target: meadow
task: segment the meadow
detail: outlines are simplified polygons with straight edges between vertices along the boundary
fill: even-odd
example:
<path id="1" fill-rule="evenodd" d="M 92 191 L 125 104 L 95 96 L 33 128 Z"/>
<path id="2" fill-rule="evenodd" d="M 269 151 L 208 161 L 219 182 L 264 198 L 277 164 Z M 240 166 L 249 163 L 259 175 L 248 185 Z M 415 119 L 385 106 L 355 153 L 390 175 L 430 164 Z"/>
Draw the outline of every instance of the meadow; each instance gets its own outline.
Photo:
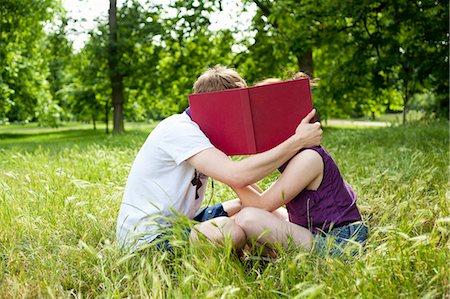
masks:
<path id="1" fill-rule="evenodd" d="M 45 129 L 32 126 L 0 126 L 0 298 L 124 298 L 405 298 L 446 298 L 450 296 L 449 263 L 450 259 L 449 151 L 448 122 L 426 124 L 414 123 L 407 126 L 371 127 L 348 127 L 325 126 L 323 143 L 337 161 L 345 178 L 354 188 L 358 196 L 358 205 L 371 229 L 366 251 L 356 259 L 321 257 L 298 249 L 282 250 L 274 261 L 236 257 L 229 243 L 219 248 L 205 242 L 195 247 L 182 240 L 174 243 L 175 255 L 150 249 L 132 254 L 121 252 L 117 247 L 115 236 L 116 219 L 128 173 L 137 152 L 155 124 L 127 124 L 128 133 L 118 136 L 106 135 L 103 130 L 93 131 L 89 125 L 73 125 L 55 129 Z M 233 198 L 234 194 L 227 186 L 217 183 L 213 195 L 208 189 L 206 199 L 212 194 L 212 203 Z M 275 173 L 258 184 L 264 188 L 279 175 Z"/>

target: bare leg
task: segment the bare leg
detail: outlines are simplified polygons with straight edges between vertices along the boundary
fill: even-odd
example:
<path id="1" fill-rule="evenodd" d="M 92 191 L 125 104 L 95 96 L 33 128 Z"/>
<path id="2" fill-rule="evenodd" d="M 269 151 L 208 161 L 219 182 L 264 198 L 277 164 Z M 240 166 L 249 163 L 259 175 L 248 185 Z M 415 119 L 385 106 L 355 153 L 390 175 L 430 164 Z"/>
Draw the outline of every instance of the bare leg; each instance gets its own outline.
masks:
<path id="1" fill-rule="evenodd" d="M 230 217 L 234 215 L 239 212 L 242 208 L 241 200 L 238 198 L 235 199 L 223 202 L 222 205 L 225 212 L 227 212 L 228 216 Z M 283 207 L 281 207 L 276 210 L 275 209 L 272 213 L 278 217 L 286 221 L 289 221 L 287 209 Z"/>
<path id="2" fill-rule="evenodd" d="M 237 198 L 235 199 L 223 202 L 222 205 L 225 212 L 227 212 L 228 216 L 230 216 L 230 217 L 234 215 L 241 210 L 242 207 L 241 204 L 240 200 Z"/>
<path id="3" fill-rule="evenodd" d="M 202 234 L 211 241 L 216 244 L 223 245 L 225 237 L 228 236 L 230 237 L 235 248 L 238 250 L 242 249 L 246 242 L 246 237 L 244 231 L 235 223 L 234 219 L 227 217 L 218 217 L 208 221 L 200 223 L 195 225 L 190 234 L 190 240 L 194 242 L 199 241 L 199 234 Z"/>
<path id="4" fill-rule="evenodd" d="M 312 234 L 308 229 L 287 221 L 277 216 L 272 213 L 258 208 L 246 207 L 239 212 L 235 217 L 236 224 L 240 226 L 244 231 L 249 242 L 254 238 L 258 243 L 270 245 L 275 243 L 283 245 L 285 248 L 288 244 L 290 239 L 294 241 L 296 245 L 310 251 L 312 244 Z"/>
<path id="5" fill-rule="evenodd" d="M 281 219 L 285 221 L 289 221 L 289 218 L 288 213 L 286 208 L 282 207 L 281 207 L 271 212 L 275 215 Z"/>

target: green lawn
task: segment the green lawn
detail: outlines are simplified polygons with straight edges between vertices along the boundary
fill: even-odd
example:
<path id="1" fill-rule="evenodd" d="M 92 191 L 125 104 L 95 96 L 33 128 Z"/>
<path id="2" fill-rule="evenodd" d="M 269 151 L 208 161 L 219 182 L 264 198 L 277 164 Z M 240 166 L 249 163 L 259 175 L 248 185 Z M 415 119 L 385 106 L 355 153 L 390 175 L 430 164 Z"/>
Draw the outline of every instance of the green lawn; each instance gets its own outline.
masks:
<path id="1" fill-rule="evenodd" d="M 121 254 L 115 243 L 115 223 L 129 169 L 139 148 L 154 125 L 127 124 L 128 133 L 120 136 L 104 135 L 104 128 L 92 132 L 91 126 L 74 124 L 58 129 L 44 129 L 32 126 L 0 126 L 0 298 L 35 297 L 88 297 L 221 298 L 314 298 L 400 298 L 448 298 L 450 294 L 449 266 L 450 254 L 450 212 L 448 196 L 449 135 L 447 122 L 427 125 L 412 125 L 405 127 L 324 127 L 324 145 L 333 155 L 348 182 L 353 186 L 359 197 L 359 206 L 371 230 L 366 252 L 359 258 L 351 261 L 328 257 L 321 257 L 298 250 L 281 251 L 277 260 L 270 262 L 238 259 L 228 243 L 221 249 L 206 243 L 194 248 L 183 241 L 175 242 L 176 256 L 151 250 L 133 255 Z M 224 185 L 216 184 L 213 202 L 234 198 L 234 193 Z M 277 174 L 273 175 L 259 183 L 266 188 Z"/>

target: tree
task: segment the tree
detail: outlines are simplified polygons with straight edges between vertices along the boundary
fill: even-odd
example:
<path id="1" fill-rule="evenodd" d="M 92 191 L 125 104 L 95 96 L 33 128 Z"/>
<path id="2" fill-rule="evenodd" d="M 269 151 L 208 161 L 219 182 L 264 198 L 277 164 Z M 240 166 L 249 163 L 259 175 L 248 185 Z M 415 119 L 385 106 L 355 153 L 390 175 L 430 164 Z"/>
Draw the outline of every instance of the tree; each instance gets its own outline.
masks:
<path id="1" fill-rule="evenodd" d="M 253 21 L 253 29 L 257 31 L 255 38 L 255 43 L 249 47 L 249 55 L 251 60 L 257 57 L 265 62 L 263 66 L 255 66 L 262 72 L 262 76 L 275 76 L 291 72 L 302 71 L 314 77 L 313 50 L 321 46 L 321 41 L 317 36 L 320 24 L 317 20 L 321 13 L 321 5 L 315 1 L 306 0 L 298 1 L 287 0 L 274 2 L 269 0 L 254 0 L 245 2 L 254 2 L 258 9 Z M 248 74 L 252 79 L 256 79 L 255 74 Z"/>
<path id="2" fill-rule="evenodd" d="M 37 119 L 42 123 L 51 123 L 59 117 L 60 107 L 53 101 L 47 79 L 49 73 L 48 60 L 45 56 L 45 33 L 43 29 L 45 22 L 51 21 L 60 8 L 59 1 L 42 0 L 44 1 L 30 0 L 21 1 L 5 0 L 0 2 L 0 115 L 1 121 L 28 121 Z"/>
<path id="3" fill-rule="evenodd" d="M 124 100 L 123 91 L 124 88 L 123 83 L 123 75 L 119 69 L 120 57 L 118 47 L 118 36 L 117 13 L 117 0 L 110 0 L 109 17 L 109 40 L 108 51 L 109 71 L 112 93 L 113 115 L 113 133 L 119 134 L 124 132 L 123 115 L 123 104 Z"/>
<path id="4" fill-rule="evenodd" d="M 234 39 L 231 32 L 227 30 L 216 32 L 208 30 L 211 23 L 208 15 L 216 9 L 215 2 L 197 1 L 173 1 L 170 6 L 176 13 L 174 17 L 166 18 L 161 21 L 163 28 L 161 36 L 161 45 L 163 49 L 159 54 L 158 70 L 156 74 L 156 92 L 150 105 L 153 111 L 157 111 L 157 116 L 163 117 L 182 111 L 188 106 L 187 95 L 191 93 L 193 84 L 199 75 L 208 67 L 218 64 L 233 66 L 232 61 L 234 54 L 231 48 L 234 43 Z"/>
<path id="5" fill-rule="evenodd" d="M 71 116 L 76 120 L 81 121 L 92 121 L 94 129 L 96 129 L 96 123 L 102 120 L 106 122 L 106 133 L 109 132 L 108 122 L 110 110 L 110 93 L 111 87 L 108 81 L 107 64 L 107 54 L 105 50 L 107 43 L 105 39 L 103 38 L 104 34 L 97 34 L 91 31 L 91 37 L 79 53 L 75 55 L 67 66 L 66 71 L 71 74 L 72 79 L 70 83 L 66 85 L 58 92 L 63 102 L 68 104 Z"/>
<path id="6" fill-rule="evenodd" d="M 412 97 L 427 90 L 432 90 L 435 94 L 448 100 L 448 27 L 442 25 L 448 22 L 448 3 L 441 1 L 405 1 L 392 2 L 378 1 L 347 1 L 343 7 L 338 4 L 332 8 L 337 14 L 337 22 L 329 21 L 323 25 L 331 35 L 330 42 L 326 51 L 336 58 L 333 64 L 324 75 L 324 85 L 328 85 L 329 91 L 334 90 L 334 96 L 352 94 L 354 89 L 366 84 L 361 93 L 366 90 L 369 98 L 360 102 L 364 104 L 375 98 L 375 102 L 383 101 L 387 104 L 392 104 L 391 100 L 386 101 L 385 96 L 397 93 L 401 95 L 403 103 L 403 123 L 405 124 L 408 105 Z M 335 53 L 340 51 L 338 47 L 346 51 L 340 55 L 336 57 Z M 330 56 L 324 55 L 322 61 L 332 60 Z"/>
<path id="7" fill-rule="evenodd" d="M 160 53 L 162 49 L 160 38 L 163 31 L 163 27 L 160 17 L 161 11 L 158 5 L 147 4 L 136 1 L 131 1 L 123 5 L 119 12 L 119 34 L 124 37 L 119 41 L 121 52 L 121 62 L 120 67 L 121 71 L 124 75 L 125 109 L 125 118 L 132 120 L 143 120 L 147 119 L 151 108 L 151 103 L 156 96 L 159 87 L 158 68 L 160 61 Z"/>
<path id="8" fill-rule="evenodd" d="M 380 59 L 387 69 L 389 78 L 388 84 L 396 84 L 398 90 L 402 93 L 403 103 L 403 124 L 406 124 L 406 114 L 410 102 L 414 95 L 421 93 L 425 90 L 432 90 L 441 100 L 439 107 L 444 102 L 448 108 L 448 50 L 448 40 L 449 36 L 448 29 L 448 1 L 418 1 L 414 2 L 406 1 L 398 1 L 383 10 L 383 14 L 380 18 L 381 38 L 383 43 L 380 47 L 387 57 Z"/>
<path id="9" fill-rule="evenodd" d="M 46 48 L 45 53 L 48 63 L 49 73 L 47 79 L 49 86 L 51 95 L 53 102 L 61 108 L 61 120 L 67 120 L 67 116 L 70 115 L 70 103 L 65 100 L 62 90 L 73 81 L 74 73 L 71 68 L 74 58 L 72 43 L 67 38 L 67 28 L 68 20 L 63 14 L 58 21 L 59 23 L 53 31 L 48 33 L 45 39 Z"/>
<path id="10" fill-rule="evenodd" d="M 342 1 L 246 0 L 242 2 L 257 7 L 248 39 L 240 43 L 240 51 L 234 51 L 236 45 L 235 34 L 240 28 L 217 31 L 210 30 L 210 14 L 221 9 L 221 1 L 172 0 L 164 8 L 170 10 L 171 15 L 150 1 L 128 0 L 117 10 L 116 0 L 110 0 L 109 21 L 99 21 L 84 49 L 75 55 L 66 36 L 66 22 L 59 1 L 43 0 L 25 0 L 21 2 L 6 0 L 0 2 L 0 121 L 37 121 L 56 126 L 60 120 L 73 119 L 92 120 L 94 124 L 100 120 L 108 121 L 113 107 L 114 133 L 124 131 L 124 118 L 128 120 L 160 119 L 187 108 L 187 94 L 192 93 L 192 84 L 206 68 L 218 63 L 237 68 L 249 83 L 267 77 L 289 78 L 294 72 L 301 70 L 321 79 L 319 88 L 314 91 L 314 103 L 324 117 L 368 114 L 374 116 L 385 111 L 404 110 L 404 120 L 409 106 L 415 98 L 434 99 L 427 107 L 448 116 L 448 2 L 426 0 L 416 1 L 356 0 Z M 53 21 L 55 29 L 47 34 L 42 28 Z"/>
<path id="11" fill-rule="evenodd" d="M 239 67 L 244 69 L 247 78 L 256 79 L 260 76 L 285 76 L 289 71 L 304 70 L 321 78 L 320 85 L 315 97 L 315 101 L 324 116 L 338 115 L 347 115 L 374 114 L 385 110 L 398 108 L 398 94 L 402 99 L 405 114 L 411 98 L 418 93 L 430 90 L 439 97 L 439 106 L 445 107 L 448 100 L 448 2 L 440 1 L 349 1 L 287 1 L 253 0 L 259 9 L 253 21 L 253 29 L 257 31 L 254 42 L 239 61 Z"/>

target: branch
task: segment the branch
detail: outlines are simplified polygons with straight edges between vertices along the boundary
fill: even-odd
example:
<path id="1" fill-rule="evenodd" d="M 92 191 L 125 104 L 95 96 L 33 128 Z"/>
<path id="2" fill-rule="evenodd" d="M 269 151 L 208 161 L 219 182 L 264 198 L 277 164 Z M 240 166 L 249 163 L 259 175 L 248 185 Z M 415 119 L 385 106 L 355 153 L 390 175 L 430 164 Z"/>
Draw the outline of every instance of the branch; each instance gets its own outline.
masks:
<path id="1" fill-rule="evenodd" d="M 253 0 L 253 1 L 258 7 L 265 16 L 268 17 L 272 14 L 270 9 L 268 5 L 265 4 L 258 0 Z M 268 21 L 276 28 L 278 28 L 278 24 L 275 18 L 273 22 Z M 269 18 L 268 19 L 269 21 Z"/>
<path id="2" fill-rule="evenodd" d="M 365 16 L 363 19 L 364 26 L 367 33 L 369 37 L 372 42 L 372 43 L 376 50 L 378 58 L 381 59 L 380 53 L 379 51 L 378 46 L 374 40 L 373 37 L 370 32 L 367 26 L 367 20 Z"/>

